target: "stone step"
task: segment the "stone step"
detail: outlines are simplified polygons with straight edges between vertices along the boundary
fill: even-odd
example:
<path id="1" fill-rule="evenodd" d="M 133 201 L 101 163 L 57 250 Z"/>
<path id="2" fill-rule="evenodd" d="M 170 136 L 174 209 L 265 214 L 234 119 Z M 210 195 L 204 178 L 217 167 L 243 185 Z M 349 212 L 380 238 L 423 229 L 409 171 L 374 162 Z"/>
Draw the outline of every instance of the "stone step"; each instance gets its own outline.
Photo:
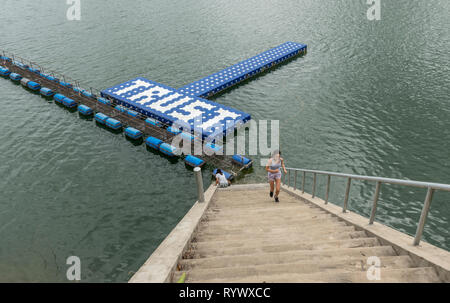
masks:
<path id="1" fill-rule="evenodd" d="M 201 243 L 210 244 L 221 245 L 225 247 L 239 247 L 261 245 L 268 245 L 272 244 L 285 243 L 285 237 L 281 237 L 277 235 L 270 238 L 263 235 L 260 237 L 254 237 L 250 238 L 246 237 L 229 239 L 230 240 L 221 240 L 216 237 L 212 238 L 196 237 L 193 238 L 192 242 L 200 244 Z M 289 236 L 289 240 L 294 243 L 310 241 L 328 241 L 346 239 L 364 238 L 368 235 L 363 231 L 355 231 L 336 231 L 324 233 L 316 234 L 315 233 L 309 234 L 298 234 L 294 236 Z"/>
<path id="2" fill-rule="evenodd" d="M 195 282 L 196 280 L 215 279 L 232 279 L 250 276 L 270 275 L 294 273 L 298 274 L 321 273 L 325 273 L 338 270 L 344 270 L 350 272 L 366 272 L 371 265 L 367 263 L 367 257 L 361 258 L 338 258 L 321 262 L 316 262 L 307 260 L 295 263 L 275 264 L 268 264 L 252 266 L 217 268 L 210 268 L 206 269 L 200 268 L 196 268 L 186 271 L 176 271 L 174 277 L 174 281 L 178 280 L 182 273 L 186 272 L 186 282 Z M 394 269 L 415 267 L 412 259 L 408 256 L 382 256 L 380 259 L 380 268 L 383 272 L 386 269 Z"/>
<path id="3" fill-rule="evenodd" d="M 379 246 L 380 244 L 377 238 L 363 238 L 328 241 L 294 243 L 287 238 L 285 238 L 285 243 L 279 244 L 236 247 L 227 247 L 223 245 L 214 245 L 202 243 L 192 243 L 191 248 L 195 253 L 193 258 L 201 258 L 219 256 L 245 255 L 267 253 L 312 250 L 310 251 L 343 248 L 370 247 Z"/>
<path id="4" fill-rule="evenodd" d="M 247 202 L 250 202 L 260 200 L 261 198 L 265 198 L 273 200 L 269 195 L 269 185 L 266 189 L 262 189 L 247 191 L 220 191 L 218 196 L 220 200 L 232 202 L 239 199 L 243 199 Z M 296 198 L 283 191 L 280 191 L 279 197 L 289 199 Z"/>
<path id="5" fill-rule="evenodd" d="M 243 228 L 251 226 L 283 226 L 295 224 L 306 224 L 310 221 L 314 220 L 333 219 L 337 219 L 336 217 L 330 214 L 319 214 L 315 215 L 311 214 L 306 214 L 301 216 L 279 217 L 274 217 L 260 218 L 262 217 L 254 218 L 250 217 L 246 220 L 219 219 L 214 219 L 208 218 L 207 220 L 203 220 L 202 223 L 208 226 L 228 227 L 239 228 Z"/>
<path id="6" fill-rule="evenodd" d="M 311 217 L 323 215 L 332 215 L 323 211 L 297 211 L 293 212 L 292 210 L 282 211 L 284 210 L 275 210 L 268 212 L 263 212 L 256 215 L 253 213 L 242 213 L 238 212 L 222 213 L 219 212 L 215 213 L 209 213 L 205 214 L 204 219 L 211 221 L 239 221 L 246 222 L 253 219 L 260 218 L 264 220 L 281 220 L 302 218 L 307 217 Z"/>
<path id="7" fill-rule="evenodd" d="M 216 201 L 216 203 L 212 203 L 212 206 L 217 206 L 224 209 L 231 208 L 235 209 L 237 208 L 241 209 L 243 208 L 266 207 L 290 207 L 294 206 L 303 207 L 312 207 L 298 200 L 290 200 L 286 201 L 286 200 L 278 202 L 274 202 L 274 200 L 267 197 L 267 199 L 261 199 L 257 201 L 249 202 L 244 200 L 245 198 L 241 200 L 229 201 Z"/>
<path id="8" fill-rule="evenodd" d="M 391 246 L 376 246 L 374 247 L 346 248 L 322 250 L 321 251 L 311 250 L 269 253 L 264 253 L 249 255 L 221 256 L 196 259 L 184 259 L 180 260 L 179 265 L 183 270 L 188 270 L 192 268 L 206 268 L 240 267 L 269 264 L 282 264 L 298 262 L 306 260 L 317 263 L 335 260 L 337 258 L 346 258 L 350 259 L 358 257 L 360 258 L 372 256 L 395 256 L 396 254 Z M 189 250 L 184 256 L 189 256 L 190 252 Z"/>
<path id="9" fill-rule="evenodd" d="M 194 237 L 199 241 L 209 241 L 211 240 L 216 241 L 221 240 L 225 241 L 247 239 L 265 239 L 269 240 L 273 238 L 288 236 L 294 239 L 301 238 L 313 235 L 322 235 L 327 233 L 344 232 L 348 232 L 355 231 L 355 227 L 340 222 L 335 224 L 330 224 L 314 225 L 298 228 L 290 229 L 292 228 L 275 229 L 270 232 L 258 233 L 248 233 L 244 232 L 238 233 L 229 233 L 225 234 L 222 232 L 212 232 L 207 229 L 203 230 L 200 229 Z"/>
<path id="10" fill-rule="evenodd" d="M 243 227 L 221 226 L 210 226 L 206 223 L 201 223 L 199 227 L 199 233 L 207 235 L 213 234 L 214 235 L 221 235 L 225 234 L 229 235 L 234 234 L 246 234 L 250 236 L 255 234 L 278 233 L 286 232 L 284 233 L 292 233 L 303 232 L 306 228 L 310 229 L 316 227 L 333 226 L 338 227 L 342 226 L 346 226 L 346 223 L 335 218 L 329 218 L 331 219 L 314 220 L 306 220 L 301 223 L 303 224 L 294 224 L 287 226 L 276 226 L 272 227 L 269 223 L 265 226 L 253 226 Z"/>
<path id="11" fill-rule="evenodd" d="M 307 211 L 295 208 L 297 209 L 266 209 L 258 211 L 254 211 L 242 212 L 234 210 L 211 212 L 206 212 L 203 217 L 203 218 L 211 220 L 229 220 L 246 221 L 250 219 L 259 218 L 263 219 L 290 218 L 328 214 L 326 212 L 318 210 L 309 210 Z"/>
<path id="12" fill-rule="evenodd" d="M 264 282 L 271 283 L 354 283 L 436 283 L 441 282 L 434 268 L 428 267 L 419 267 L 417 268 L 387 269 L 382 269 L 380 273 L 380 280 L 369 280 L 367 276 L 367 272 L 356 272 L 342 271 L 305 274 L 295 274 L 291 273 L 272 275 L 258 275 L 243 277 L 220 279 L 201 279 L 194 281 L 200 283 L 262 283 Z"/>
<path id="13" fill-rule="evenodd" d="M 276 211 L 283 212 L 294 211 L 295 213 L 310 212 L 314 212 L 321 211 L 319 208 L 306 206 L 304 205 L 294 203 L 290 204 L 284 204 L 275 203 L 271 204 L 265 205 L 262 204 L 253 206 L 243 207 L 227 207 L 212 205 L 210 207 L 206 213 L 209 214 L 218 214 L 216 213 L 230 214 L 230 213 L 239 215 L 244 214 L 256 214 Z"/>
<path id="14" fill-rule="evenodd" d="M 248 205 L 260 203 L 275 203 L 274 199 L 269 196 L 269 191 L 265 192 L 256 193 L 252 195 L 246 195 L 248 194 L 242 195 L 243 194 L 238 195 L 237 192 L 232 195 L 228 194 L 229 195 L 224 196 L 220 192 L 220 197 L 214 201 L 222 204 L 220 205 Z M 279 197 L 280 203 L 296 203 L 307 204 L 301 200 L 296 198 L 289 195 L 283 194 L 280 193 Z"/>

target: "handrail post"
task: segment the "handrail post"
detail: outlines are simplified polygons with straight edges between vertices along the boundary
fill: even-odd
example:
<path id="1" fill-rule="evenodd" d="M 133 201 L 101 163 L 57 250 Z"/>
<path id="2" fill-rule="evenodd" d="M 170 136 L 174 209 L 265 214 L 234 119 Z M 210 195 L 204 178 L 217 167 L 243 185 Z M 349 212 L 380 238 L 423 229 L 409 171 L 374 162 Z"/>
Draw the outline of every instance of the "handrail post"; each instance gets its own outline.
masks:
<path id="1" fill-rule="evenodd" d="M 347 183 L 346 189 L 345 196 L 344 200 L 343 213 L 346 213 L 348 205 L 349 193 L 350 191 L 351 179 L 349 176 Z"/>
<path id="2" fill-rule="evenodd" d="M 316 173 L 313 173 L 313 183 L 312 194 L 312 198 L 316 197 L 315 196 L 316 184 Z"/>
<path id="3" fill-rule="evenodd" d="M 302 178 L 302 193 L 306 192 L 304 191 L 305 185 L 306 173 L 307 172 L 303 171 Z"/>
<path id="4" fill-rule="evenodd" d="M 201 168 L 199 167 L 195 167 L 194 170 L 195 177 L 197 185 L 198 201 L 199 202 L 203 202 L 205 201 L 204 194 L 203 183 L 202 179 Z"/>
<path id="5" fill-rule="evenodd" d="M 331 177 L 330 175 L 327 175 L 327 182 L 326 191 L 325 200 L 325 204 L 328 204 L 329 194 L 330 185 Z"/>
<path id="6" fill-rule="evenodd" d="M 415 246 L 419 245 L 422 235 L 427 217 L 431 203 L 433 196 L 434 192 L 433 188 L 429 187 L 427 191 L 427 193 L 424 204 L 421 214 L 419 222 L 415 236 L 413 244 Z"/>
<path id="7" fill-rule="evenodd" d="M 298 188 L 297 187 L 297 170 L 295 170 L 294 175 L 294 189 Z"/>
<path id="8" fill-rule="evenodd" d="M 291 170 L 288 170 L 288 187 L 290 187 L 291 183 L 290 184 L 291 180 Z"/>
<path id="9" fill-rule="evenodd" d="M 376 185 L 376 187 L 374 195 L 373 204 L 370 218 L 369 222 L 370 226 L 374 222 L 376 213 L 377 205 L 378 200 L 381 186 L 381 182 L 379 180 Z"/>

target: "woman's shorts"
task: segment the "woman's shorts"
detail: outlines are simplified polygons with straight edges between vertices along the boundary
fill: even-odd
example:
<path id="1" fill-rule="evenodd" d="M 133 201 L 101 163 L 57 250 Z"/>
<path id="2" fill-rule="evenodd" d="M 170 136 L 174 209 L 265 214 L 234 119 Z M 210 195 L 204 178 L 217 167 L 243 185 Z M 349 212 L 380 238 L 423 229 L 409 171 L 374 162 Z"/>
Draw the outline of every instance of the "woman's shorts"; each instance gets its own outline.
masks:
<path id="1" fill-rule="evenodd" d="M 281 172 L 273 173 L 268 172 L 268 178 L 269 182 L 271 181 L 275 181 L 277 179 L 281 179 Z"/>

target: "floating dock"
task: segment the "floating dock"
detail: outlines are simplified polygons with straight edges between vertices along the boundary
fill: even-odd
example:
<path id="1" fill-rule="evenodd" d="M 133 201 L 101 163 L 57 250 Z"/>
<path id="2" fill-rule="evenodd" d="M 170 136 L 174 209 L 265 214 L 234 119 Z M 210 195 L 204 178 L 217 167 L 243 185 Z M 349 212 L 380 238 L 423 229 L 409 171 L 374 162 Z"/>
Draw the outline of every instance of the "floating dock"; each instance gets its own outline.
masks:
<path id="1" fill-rule="evenodd" d="M 156 146 L 156 150 L 166 154 L 158 148 L 165 142 L 168 147 L 176 134 L 169 131 L 171 125 L 160 122 L 140 113 L 135 112 L 118 104 L 116 99 L 102 98 L 100 97 L 101 92 L 93 88 L 88 91 L 80 89 L 80 83 L 66 76 L 52 72 L 46 71 L 39 65 L 14 55 L 15 60 L 11 60 L 10 58 L 4 55 L 0 57 L 0 75 L 7 79 L 11 73 L 15 73 L 14 81 L 19 81 L 24 77 L 41 85 L 41 94 L 45 97 L 52 97 L 55 102 L 64 105 L 64 101 L 73 108 L 79 107 L 78 112 L 82 115 L 89 115 L 93 114 L 93 120 L 106 126 L 106 119 L 111 118 L 121 123 L 125 128 L 130 127 L 141 132 L 147 139 L 152 138 L 160 141 L 160 145 Z M 232 157 L 218 154 L 210 155 L 203 154 L 198 158 L 212 166 L 228 170 L 235 176 L 250 166 L 237 165 L 232 159 Z M 26 63 L 17 63 L 17 59 Z M 70 105 L 66 102 L 70 100 Z M 69 81 L 75 84 L 73 86 Z"/>
<path id="2" fill-rule="evenodd" d="M 32 83 L 26 87 L 40 92 L 45 97 L 52 97 L 58 103 L 72 109 L 78 108 L 80 114 L 86 116 L 92 115 L 95 121 L 117 131 L 125 129 L 125 135 L 135 139 L 143 137 L 147 144 L 149 139 L 161 141 L 156 148 L 162 153 L 172 157 L 185 157 L 174 153 L 176 148 L 170 145 L 172 139 L 180 133 L 184 138 L 188 138 L 194 143 L 190 150 L 192 154 L 197 143 L 204 143 L 207 151 L 197 158 L 188 158 L 185 162 L 191 166 L 208 163 L 229 172 L 233 178 L 252 164 L 251 160 L 242 161 L 234 157 L 222 155 L 224 148 L 213 141 L 232 132 L 251 119 L 250 114 L 202 98 L 212 95 L 260 73 L 297 55 L 306 54 L 306 45 L 293 42 L 286 42 L 281 45 L 179 89 L 173 88 L 141 77 L 133 79 L 110 88 L 100 91 L 91 87 L 87 90 L 83 89 L 80 82 L 53 71 L 45 70 L 38 64 L 4 52 L 0 57 L 0 62 L 4 67 L 0 67 L 0 75 L 16 82 Z M 182 128 L 182 133 L 176 128 Z"/>
<path id="3" fill-rule="evenodd" d="M 184 126 L 190 130 L 186 132 L 193 133 L 203 138 L 212 136 L 217 138 L 222 132 L 224 136 L 233 131 L 251 119 L 250 114 L 201 98 L 184 94 L 171 87 L 140 77 L 101 91 L 102 97 L 112 99 L 117 103 L 125 107 L 130 108 L 142 114 L 155 119 L 167 125 L 173 125 Z"/>
<path id="4" fill-rule="evenodd" d="M 206 98 L 214 95 L 249 78 L 261 73 L 285 61 L 298 55 L 304 55 L 307 51 L 307 45 L 294 42 L 287 42 L 278 46 L 220 71 L 190 84 L 181 87 L 178 91 L 185 94 L 193 96 Z"/>

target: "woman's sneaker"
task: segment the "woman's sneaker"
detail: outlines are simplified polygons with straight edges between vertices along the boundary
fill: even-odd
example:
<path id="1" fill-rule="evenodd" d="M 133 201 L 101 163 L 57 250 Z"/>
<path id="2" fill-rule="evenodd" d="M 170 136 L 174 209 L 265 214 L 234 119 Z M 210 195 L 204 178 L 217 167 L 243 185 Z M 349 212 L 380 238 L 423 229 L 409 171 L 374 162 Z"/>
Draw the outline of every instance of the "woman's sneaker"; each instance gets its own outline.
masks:
<path id="1" fill-rule="evenodd" d="M 279 202 L 279 198 L 277 197 L 275 197 L 275 202 Z"/>
<path id="2" fill-rule="evenodd" d="M 269 193 L 270 197 L 273 197 L 273 192 L 271 192 Z"/>

